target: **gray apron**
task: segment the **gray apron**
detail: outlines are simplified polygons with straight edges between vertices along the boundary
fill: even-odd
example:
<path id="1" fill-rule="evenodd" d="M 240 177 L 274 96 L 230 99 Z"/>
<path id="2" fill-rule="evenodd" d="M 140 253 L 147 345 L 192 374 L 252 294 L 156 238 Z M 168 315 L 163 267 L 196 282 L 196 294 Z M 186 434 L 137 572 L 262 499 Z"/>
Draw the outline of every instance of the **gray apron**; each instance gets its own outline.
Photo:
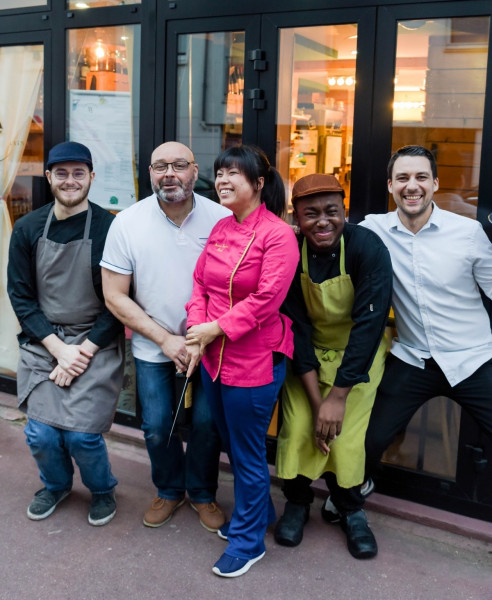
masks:
<path id="1" fill-rule="evenodd" d="M 121 387 L 123 374 L 123 348 L 124 338 L 122 334 L 95 354 L 85 372 L 74 379 L 69 387 L 59 387 L 49 380 L 49 375 L 57 364 L 56 359 L 39 343 L 28 343 L 20 345 L 20 358 L 18 372 L 18 406 L 32 419 L 67 430 L 91 433 L 102 433 L 110 429 Z M 36 275 L 39 305 L 46 317 L 53 325 L 59 338 L 67 344 L 80 344 L 85 340 L 104 306 L 94 290 L 91 263 L 91 242 L 89 235 L 92 212 L 89 204 L 83 239 L 62 244 L 51 241 L 47 237 L 53 214 L 54 205 L 49 213 L 42 236 L 38 241 L 36 260 Z"/>

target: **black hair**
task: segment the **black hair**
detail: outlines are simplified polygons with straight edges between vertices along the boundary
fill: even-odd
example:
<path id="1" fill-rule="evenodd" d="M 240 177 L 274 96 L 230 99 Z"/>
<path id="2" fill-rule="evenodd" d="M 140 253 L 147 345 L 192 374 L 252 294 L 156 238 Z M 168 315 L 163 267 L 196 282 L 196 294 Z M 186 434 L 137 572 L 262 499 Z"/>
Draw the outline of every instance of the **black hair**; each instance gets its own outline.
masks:
<path id="1" fill-rule="evenodd" d="M 423 156 L 429 160 L 433 179 L 437 179 L 437 167 L 435 158 L 431 151 L 422 146 L 416 145 L 407 145 L 409 146 L 404 146 L 395 151 L 391 157 L 387 169 L 387 174 L 388 180 L 391 180 L 395 161 L 401 156 Z"/>
<path id="2" fill-rule="evenodd" d="M 264 185 L 261 191 L 261 202 L 265 203 L 266 208 L 281 218 L 283 218 L 285 213 L 286 203 L 285 190 L 282 178 L 276 169 L 271 165 L 264 151 L 255 146 L 243 145 L 237 145 L 229 148 L 222 152 L 216 159 L 214 163 L 214 174 L 217 175 L 217 171 L 223 168 L 229 169 L 235 167 L 242 173 L 254 188 L 258 185 L 258 181 L 260 177 L 264 177 Z"/>

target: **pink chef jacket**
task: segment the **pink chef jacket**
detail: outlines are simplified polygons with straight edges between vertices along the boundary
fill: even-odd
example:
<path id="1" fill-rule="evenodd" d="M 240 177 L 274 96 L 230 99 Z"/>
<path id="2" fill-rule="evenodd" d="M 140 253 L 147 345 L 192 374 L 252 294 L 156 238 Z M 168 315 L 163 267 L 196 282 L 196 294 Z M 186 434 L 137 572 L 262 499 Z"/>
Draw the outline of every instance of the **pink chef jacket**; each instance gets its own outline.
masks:
<path id="1" fill-rule="evenodd" d="M 299 258 L 298 244 L 292 228 L 262 204 L 241 223 L 237 222 L 234 216 L 224 218 L 216 224 L 196 265 L 192 297 L 186 306 L 188 314 L 187 327 L 216 320 L 226 335 L 217 338 L 207 346 L 202 362 L 210 376 L 215 380 L 220 374 L 221 382 L 231 386 L 251 387 L 269 384 L 273 381 L 273 351 L 280 352 L 291 358 L 293 351 L 293 337 L 290 318 L 278 313 L 295 273 Z"/>

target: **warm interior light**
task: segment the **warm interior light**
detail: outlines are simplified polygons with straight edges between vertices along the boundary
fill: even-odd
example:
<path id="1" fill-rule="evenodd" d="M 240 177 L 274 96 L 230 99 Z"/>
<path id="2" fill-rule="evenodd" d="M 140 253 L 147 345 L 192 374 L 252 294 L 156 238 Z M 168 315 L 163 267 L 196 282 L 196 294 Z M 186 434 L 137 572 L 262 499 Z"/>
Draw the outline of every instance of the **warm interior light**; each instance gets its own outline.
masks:
<path id="1" fill-rule="evenodd" d="M 415 109 L 419 109 L 424 110 L 425 106 L 425 102 L 411 101 L 397 101 L 393 103 L 393 108 L 396 109 L 404 109 L 408 110 Z"/>
<path id="2" fill-rule="evenodd" d="M 89 5 L 87 3 L 83 2 L 79 2 L 75 4 L 75 8 L 80 9 L 85 9 L 89 8 Z"/>
<path id="3" fill-rule="evenodd" d="M 95 54 L 97 58 L 102 58 L 105 56 L 105 52 L 104 48 L 100 45 L 98 45 L 95 50 Z"/>

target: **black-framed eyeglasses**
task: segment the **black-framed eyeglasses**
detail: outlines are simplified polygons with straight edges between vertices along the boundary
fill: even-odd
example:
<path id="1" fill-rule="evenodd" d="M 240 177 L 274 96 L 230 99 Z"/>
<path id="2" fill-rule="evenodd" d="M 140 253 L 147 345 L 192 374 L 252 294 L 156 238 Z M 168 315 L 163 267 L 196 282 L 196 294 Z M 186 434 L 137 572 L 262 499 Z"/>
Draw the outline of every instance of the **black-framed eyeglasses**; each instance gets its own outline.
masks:
<path id="1" fill-rule="evenodd" d="M 195 164 L 195 161 L 178 160 L 173 162 L 163 162 L 159 161 L 150 165 L 151 169 L 157 174 L 162 174 L 167 172 L 169 165 L 174 172 L 182 172 L 187 170 L 191 164 Z"/>

